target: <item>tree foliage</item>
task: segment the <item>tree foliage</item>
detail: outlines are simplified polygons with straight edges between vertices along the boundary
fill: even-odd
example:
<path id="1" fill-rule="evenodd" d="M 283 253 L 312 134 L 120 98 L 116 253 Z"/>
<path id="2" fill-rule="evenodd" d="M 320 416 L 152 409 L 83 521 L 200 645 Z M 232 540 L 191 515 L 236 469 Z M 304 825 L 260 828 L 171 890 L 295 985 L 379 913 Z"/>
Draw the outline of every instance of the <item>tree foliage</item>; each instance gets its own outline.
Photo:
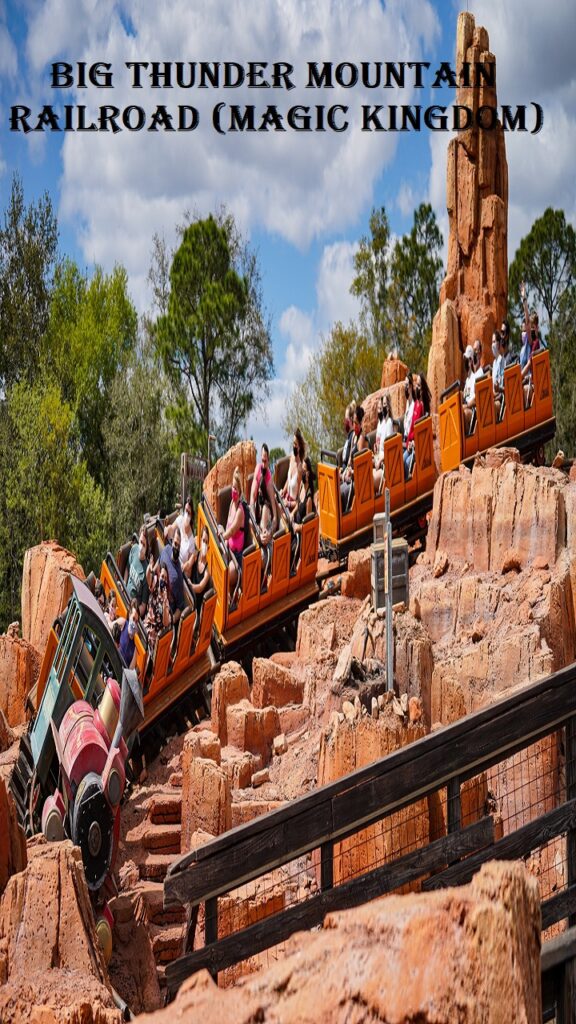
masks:
<path id="1" fill-rule="evenodd" d="M 420 369 L 425 366 L 431 341 L 432 324 L 437 308 L 443 265 L 440 256 L 443 240 L 430 204 L 421 204 L 414 213 L 414 223 L 410 232 L 395 243 L 390 262 L 391 285 L 389 291 L 391 347 L 398 351 L 408 365 Z"/>
<path id="2" fill-rule="evenodd" d="M 545 311 L 548 327 L 553 325 L 565 293 L 576 283 L 576 233 L 571 225 L 566 222 L 564 211 L 548 208 L 541 217 L 536 220 L 527 236 L 522 239 L 509 269 L 509 291 L 511 311 L 521 320 L 522 314 L 520 295 L 520 282 L 525 281 L 529 304 L 537 305 Z"/>
<path id="3" fill-rule="evenodd" d="M 422 203 L 414 213 L 414 221 L 411 231 L 391 245 L 389 224 L 385 209 L 373 210 L 369 221 L 370 235 L 362 238 L 354 258 L 355 276 L 350 291 L 361 300 L 360 322 L 363 329 L 383 357 L 393 351 L 411 366 L 422 368 L 425 363 L 431 339 L 432 322 L 437 308 L 442 269 L 441 252 L 443 241 L 432 207 Z"/>
<path id="4" fill-rule="evenodd" d="M 38 202 L 26 206 L 21 179 L 15 176 L 0 232 L 0 385 L 5 389 L 18 380 L 31 380 L 36 376 L 41 341 L 48 323 L 52 279 L 57 262 L 58 229 L 50 198 L 46 192 Z"/>
<path id="5" fill-rule="evenodd" d="M 176 501 L 179 465 L 174 426 L 166 416 L 166 408 L 170 402 L 170 385 L 154 359 L 150 344 L 144 339 L 133 354 L 124 374 L 115 377 L 110 390 L 110 410 L 103 424 L 104 449 L 108 466 L 109 490 L 112 497 L 114 518 L 112 533 L 115 544 L 120 544 L 134 531 L 146 511 L 151 514 L 172 509 Z"/>
<path id="6" fill-rule="evenodd" d="M 563 450 L 566 457 L 576 458 L 576 368 L 574 357 L 576 350 L 576 283 L 569 288 L 565 290 L 559 302 L 556 315 L 548 337 L 551 364 L 552 390 L 557 427 L 553 448 Z"/>
<path id="7" fill-rule="evenodd" d="M 345 407 L 354 399 L 359 403 L 380 386 L 382 359 L 378 348 L 353 323 L 347 326 L 337 323 L 323 340 L 317 357 L 313 359 L 303 380 L 296 385 L 289 400 L 282 426 L 288 436 L 299 426 L 314 460 L 318 459 L 321 448 L 336 450 L 343 442 L 343 422 Z"/>
<path id="8" fill-rule="evenodd" d="M 384 354 L 387 348 L 389 324 L 388 315 L 388 293 L 390 273 L 389 259 L 390 237 L 389 221 L 384 206 L 380 210 L 372 209 L 369 221 L 370 235 L 362 237 L 354 257 L 355 276 L 351 286 L 351 293 L 359 298 L 361 306 L 360 321 L 363 330 L 371 339 L 374 346 Z"/>
<path id="9" fill-rule="evenodd" d="M 94 480 L 108 486 L 108 470 L 103 448 L 103 422 L 112 410 L 112 386 L 119 377 L 123 380 L 130 354 L 135 350 L 138 322 L 135 308 L 128 295 L 126 271 L 118 266 L 108 276 L 97 266 L 91 277 L 81 273 L 74 262 L 67 260 L 57 269 L 50 307 L 49 322 L 42 349 L 42 373 L 58 383 L 64 400 L 71 408 L 77 424 L 82 455 Z"/>
<path id="10" fill-rule="evenodd" d="M 256 258 L 241 241 L 231 217 L 220 224 L 211 216 L 204 220 L 196 220 L 183 229 L 181 243 L 173 257 L 170 270 L 170 289 L 166 311 L 155 322 L 153 330 L 157 351 L 180 397 L 174 416 L 176 423 L 181 425 L 185 416 L 192 416 L 200 433 L 204 450 L 209 432 L 216 435 L 218 449 L 226 448 L 234 440 L 273 373 L 269 330 L 262 311 L 260 278 Z M 159 277 L 157 291 L 161 304 L 163 293 Z"/>
<path id="11" fill-rule="evenodd" d="M 57 383 L 38 380 L 32 384 L 22 381 L 12 386 L 2 408 L 0 487 L 0 573 L 1 587 L 0 612 L 6 620 L 19 614 L 19 600 L 23 557 L 26 549 L 46 539 L 55 539 L 74 552 L 86 571 L 97 569 L 107 548 L 111 521 L 111 505 L 102 489 L 94 482 L 81 455 L 80 439 L 72 408 L 64 399 Z"/>

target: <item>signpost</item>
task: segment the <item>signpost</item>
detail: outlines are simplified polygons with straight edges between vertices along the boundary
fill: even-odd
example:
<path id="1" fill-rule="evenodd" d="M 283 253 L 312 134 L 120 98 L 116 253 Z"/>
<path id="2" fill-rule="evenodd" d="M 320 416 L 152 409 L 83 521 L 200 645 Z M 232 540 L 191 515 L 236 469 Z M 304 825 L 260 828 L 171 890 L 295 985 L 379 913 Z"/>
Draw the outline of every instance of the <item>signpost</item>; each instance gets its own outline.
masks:
<path id="1" fill-rule="evenodd" d="M 376 515 L 373 522 L 374 532 L 374 542 L 372 546 L 372 571 L 371 575 L 372 593 L 372 604 L 375 610 L 385 608 L 386 628 L 386 666 L 387 690 L 393 690 L 393 651 L 392 608 L 394 604 L 403 603 L 408 606 L 409 594 L 408 555 L 408 542 L 403 538 L 392 539 L 392 525 L 390 515 L 390 500 L 388 488 L 385 492 L 385 513 Z"/>

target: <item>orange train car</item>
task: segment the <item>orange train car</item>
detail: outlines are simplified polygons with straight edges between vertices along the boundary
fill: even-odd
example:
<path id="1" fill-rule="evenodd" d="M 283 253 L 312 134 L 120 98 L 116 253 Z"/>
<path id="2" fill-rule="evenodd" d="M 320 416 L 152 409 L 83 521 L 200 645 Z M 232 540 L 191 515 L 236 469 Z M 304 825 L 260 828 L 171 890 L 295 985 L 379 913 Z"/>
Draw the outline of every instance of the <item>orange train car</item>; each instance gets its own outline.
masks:
<path id="1" fill-rule="evenodd" d="M 530 383 L 523 379 L 518 363 L 507 367 L 504 374 L 505 398 L 499 409 L 494 400 L 493 383 L 489 372 L 477 381 L 475 389 L 476 407 L 470 429 L 466 431 L 459 380 L 455 382 L 441 396 L 438 421 L 441 471 L 448 471 L 473 460 L 475 456 L 493 446 L 510 445 L 518 448 L 525 460 L 533 459 L 542 465 L 544 458 L 544 446 L 555 434 L 555 419 L 553 414 L 549 351 L 543 350 L 533 355 Z M 318 481 L 321 542 L 330 554 L 344 561 L 350 549 L 369 544 L 374 514 L 384 511 L 384 497 L 374 493 L 372 470 L 372 452 L 365 450 L 354 457 L 354 492 L 350 507 L 344 510 L 340 490 L 339 453 L 324 453 L 318 465 Z M 384 443 L 385 486 L 389 488 L 391 515 L 395 532 L 403 532 L 412 537 L 425 534 L 425 514 L 432 506 L 433 489 L 437 474 L 434 456 L 432 421 L 428 415 L 415 424 L 414 457 L 407 480 L 404 471 L 402 437 L 398 432 Z"/>
<path id="2" fill-rule="evenodd" d="M 460 387 L 460 382 L 456 382 L 442 394 L 439 410 L 441 468 L 444 472 L 457 468 L 461 462 L 468 463 L 479 453 L 494 445 L 507 445 L 518 448 L 525 460 L 533 459 L 542 465 L 544 459 L 544 444 L 553 438 L 555 431 L 555 419 L 553 413 L 549 350 L 543 350 L 533 355 L 531 380 L 528 384 L 523 380 L 519 364 L 515 363 L 504 370 L 504 400 L 499 414 L 494 398 L 492 380 L 489 374 L 478 380 L 475 387 L 476 407 L 470 430 L 466 432 Z"/>

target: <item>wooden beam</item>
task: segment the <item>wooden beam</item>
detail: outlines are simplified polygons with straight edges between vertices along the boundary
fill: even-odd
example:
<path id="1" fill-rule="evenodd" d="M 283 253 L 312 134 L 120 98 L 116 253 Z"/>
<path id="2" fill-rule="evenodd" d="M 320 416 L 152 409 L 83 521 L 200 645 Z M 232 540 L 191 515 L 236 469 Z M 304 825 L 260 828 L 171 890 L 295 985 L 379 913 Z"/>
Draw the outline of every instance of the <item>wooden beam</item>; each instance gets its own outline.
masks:
<path id="1" fill-rule="evenodd" d="M 490 850 L 483 850 L 471 856 L 461 863 L 448 868 L 440 874 L 434 876 L 424 882 L 422 888 L 427 891 L 441 888 L 452 885 L 460 885 L 470 880 L 483 863 L 489 860 L 506 860 L 522 858 L 533 850 L 576 825 L 576 798 L 541 816 L 534 821 L 516 830 L 495 843 Z"/>
<path id="2" fill-rule="evenodd" d="M 541 907 L 542 919 L 542 929 L 543 931 L 552 925 L 574 914 L 576 910 L 576 885 L 572 885 L 542 903 Z M 576 929 L 571 928 L 570 931 L 576 932 Z"/>
<path id="3" fill-rule="evenodd" d="M 173 994 L 185 978 L 204 967 L 215 973 L 283 941 L 296 931 L 312 928 L 322 922 L 326 913 L 355 907 L 420 878 L 424 874 L 482 847 L 493 844 L 494 833 L 492 817 L 487 817 L 459 832 L 451 834 L 407 854 L 397 860 L 330 889 L 317 893 L 309 899 L 220 940 L 209 944 L 166 966 L 166 977 L 169 990 Z"/>

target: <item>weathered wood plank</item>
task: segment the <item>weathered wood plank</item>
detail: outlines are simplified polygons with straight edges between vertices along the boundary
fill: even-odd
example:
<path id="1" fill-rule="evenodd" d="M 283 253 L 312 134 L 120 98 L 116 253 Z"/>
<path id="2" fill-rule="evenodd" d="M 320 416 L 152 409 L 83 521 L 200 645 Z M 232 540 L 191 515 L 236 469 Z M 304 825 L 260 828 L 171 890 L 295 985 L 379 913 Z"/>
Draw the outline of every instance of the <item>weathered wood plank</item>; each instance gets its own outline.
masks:
<path id="1" fill-rule="evenodd" d="M 542 903 L 541 907 L 542 919 L 542 930 L 544 930 L 557 922 L 566 918 L 573 914 L 576 910 L 576 885 L 572 885 Z M 575 931 L 575 929 L 570 929 L 570 931 Z"/>
<path id="2" fill-rule="evenodd" d="M 459 885 L 469 881 L 483 863 L 489 860 L 507 860 L 520 858 L 576 825 L 576 798 L 547 813 L 496 842 L 490 850 L 483 850 L 471 856 L 461 863 L 452 866 L 423 883 L 423 890 L 439 889 L 451 885 Z"/>
<path id="3" fill-rule="evenodd" d="M 316 894 L 308 900 L 211 944 L 207 945 L 167 966 L 166 975 L 169 990 L 173 993 L 187 976 L 204 967 L 215 973 L 281 942 L 297 931 L 311 928 L 321 923 L 326 913 L 360 905 L 415 880 L 446 863 L 493 843 L 494 833 L 492 817 L 487 817 L 459 832 L 450 834 L 408 854 L 391 863 L 366 873 L 350 881 Z"/>
<path id="4" fill-rule="evenodd" d="M 331 806 L 328 802 L 310 809 L 303 815 L 290 822 L 282 822 L 260 834 L 246 836 L 238 829 L 236 843 L 213 858 L 191 863 L 187 869 L 166 877 L 164 885 L 164 907 L 186 902 L 198 902 L 233 889 L 297 857 L 320 844 L 332 834 Z M 310 835 L 319 836 L 319 840 L 311 845 Z"/>
<path id="5" fill-rule="evenodd" d="M 541 952 L 541 971 L 544 973 L 558 965 L 576 957 L 576 927 L 572 927 L 549 940 L 543 944 Z"/>

